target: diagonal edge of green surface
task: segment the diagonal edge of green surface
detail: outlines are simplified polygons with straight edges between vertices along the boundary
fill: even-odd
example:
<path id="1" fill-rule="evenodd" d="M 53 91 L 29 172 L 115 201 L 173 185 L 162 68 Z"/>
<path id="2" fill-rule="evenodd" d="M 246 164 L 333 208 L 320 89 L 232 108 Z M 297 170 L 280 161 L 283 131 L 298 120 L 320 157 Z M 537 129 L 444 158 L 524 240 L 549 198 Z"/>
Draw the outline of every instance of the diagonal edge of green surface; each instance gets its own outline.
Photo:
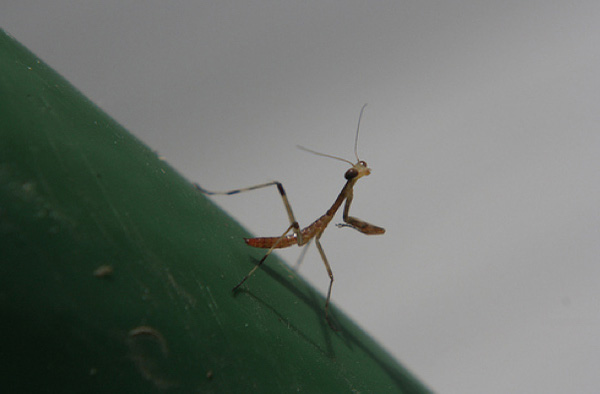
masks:
<path id="1" fill-rule="evenodd" d="M 340 312 L 333 308 L 334 319 L 342 332 L 332 332 L 323 318 L 323 298 L 274 256 L 237 294 L 231 288 L 258 261 L 262 251 L 248 248 L 241 239 L 249 234 L 190 185 L 165 162 L 85 98 L 76 89 L 0 29 L 0 377 L 10 392 L 140 392 L 157 391 L 182 392 L 427 392 L 426 388 Z"/>

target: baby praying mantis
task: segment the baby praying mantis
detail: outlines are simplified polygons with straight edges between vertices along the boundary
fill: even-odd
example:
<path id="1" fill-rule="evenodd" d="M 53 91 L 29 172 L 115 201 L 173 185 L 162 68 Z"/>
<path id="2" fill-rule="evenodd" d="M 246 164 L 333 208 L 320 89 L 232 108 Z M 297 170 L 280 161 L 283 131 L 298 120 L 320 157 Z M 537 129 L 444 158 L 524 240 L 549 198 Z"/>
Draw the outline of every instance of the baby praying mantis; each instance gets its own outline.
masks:
<path id="1" fill-rule="evenodd" d="M 285 248 L 295 245 L 301 246 L 308 245 L 310 241 L 314 239 L 330 279 L 325 306 L 325 318 L 331 328 L 336 330 L 329 318 L 329 306 L 334 278 L 332 270 L 320 242 L 320 238 L 338 210 L 345 201 L 343 212 L 343 223 L 336 226 L 341 227 L 349 227 L 368 235 L 376 235 L 385 233 L 385 229 L 348 215 L 353 198 L 353 188 L 357 181 L 364 176 L 368 176 L 371 171 L 366 162 L 359 159 L 357 151 L 358 138 L 361 120 L 366 104 L 361 108 L 355 137 L 354 152 L 356 159 L 356 163 L 339 157 L 313 151 L 303 147 L 297 146 L 301 149 L 317 155 L 335 159 L 348 163 L 351 167 L 344 174 L 346 182 L 333 204 L 324 214 L 302 230 L 295 218 L 283 186 L 280 182 L 274 181 L 245 188 L 222 192 L 209 191 L 195 184 L 196 188 L 201 192 L 208 195 L 230 195 L 272 186 L 276 186 L 281 197 L 289 219 L 290 224 L 281 236 L 269 237 L 245 238 L 246 244 L 253 247 L 269 249 L 262 258 L 252 269 L 232 290 L 235 291 L 257 270 L 275 249 Z"/>

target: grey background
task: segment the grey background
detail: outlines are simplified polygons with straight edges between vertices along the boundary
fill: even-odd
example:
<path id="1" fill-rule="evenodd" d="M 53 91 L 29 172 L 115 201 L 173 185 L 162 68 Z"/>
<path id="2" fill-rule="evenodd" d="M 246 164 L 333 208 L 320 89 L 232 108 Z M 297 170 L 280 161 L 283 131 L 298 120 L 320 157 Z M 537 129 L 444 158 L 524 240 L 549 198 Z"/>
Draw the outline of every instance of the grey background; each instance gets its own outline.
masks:
<path id="1" fill-rule="evenodd" d="M 307 225 L 331 204 L 344 182 L 345 164 L 296 150 L 296 144 L 351 159 L 356 121 L 362 103 L 369 102 L 361 128 L 359 154 L 373 169 L 373 174 L 357 183 L 352 213 L 387 229 L 385 236 L 368 237 L 348 229 L 329 228 L 322 241 L 336 275 L 332 300 L 429 386 L 443 393 L 590 392 L 600 391 L 600 244 L 599 240 L 600 2 L 488 1 L 152 1 L 130 0 L 78 1 L 0 1 L 0 25 L 38 55 L 191 180 L 216 190 L 245 186 L 275 179 L 283 181 L 301 225 Z M 275 189 L 213 199 L 257 235 L 276 235 L 288 224 Z M 310 250 L 299 272 L 324 293 L 329 280 L 314 248 Z M 279 253 L 292 264 L 301 250 L 294 248 Z"/>

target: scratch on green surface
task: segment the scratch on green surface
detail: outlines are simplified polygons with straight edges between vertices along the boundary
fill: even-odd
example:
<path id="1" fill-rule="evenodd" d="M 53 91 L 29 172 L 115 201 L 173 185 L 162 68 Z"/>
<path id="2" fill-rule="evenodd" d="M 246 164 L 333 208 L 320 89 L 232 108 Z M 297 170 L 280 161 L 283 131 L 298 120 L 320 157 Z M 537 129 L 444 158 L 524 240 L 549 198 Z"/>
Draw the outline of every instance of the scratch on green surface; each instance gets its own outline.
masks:
<path id="1" fill-rule="evenodd" d="M 208 304 L 209 308 L 211 311 L 215 319 L 220 327 L 222 327 L 222 324 L 218 316 L 217 311 L 218 307 L 216 302 L 212 295 L 212 293 L 209 286 L 205 286 L 206 291 L 211 301 Z"/>

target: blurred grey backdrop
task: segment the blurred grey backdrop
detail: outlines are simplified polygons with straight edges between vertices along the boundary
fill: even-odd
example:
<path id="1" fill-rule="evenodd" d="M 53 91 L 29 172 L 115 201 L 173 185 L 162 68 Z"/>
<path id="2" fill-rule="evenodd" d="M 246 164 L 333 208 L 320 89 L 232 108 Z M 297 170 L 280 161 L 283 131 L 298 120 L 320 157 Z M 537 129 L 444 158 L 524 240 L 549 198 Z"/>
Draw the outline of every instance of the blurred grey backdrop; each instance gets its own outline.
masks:
<path id="1" fill-rule="evenodd" d="M 373 169 L 372 175 L 357 184 L 352 213 L 387 229 L 385 236 L 369 237 L 348 229 L 330 228 L 321 239 L 336 276 L 332 300 L 435 391 L 447 393 L 566 392 L 598 392 L 600 388 L 600 158 L 600 2 L 496 1 L 235 1 L 155 0 L 45 1 L 0 1 L 0 24 L 187 177 L 211 189 L 224 190 L 277 179 L 284 183 L 301 226 L 309 223 L 326 210 L 342 187 L 345 164 L 298 151 L 296 144 L 351 159 L 355 126 L 362 103 L 369 102 L 361 127 L 359 154 Z M 278 235 L 287 224 L 286 215 L 275 189 L 212 199 L 257 235 Z M 313 246 L 299 272 L 324 293 L 328 285 L 326 272 Z M 301 250 L 284 250 L 279 254 L 292 265 Z"/>

